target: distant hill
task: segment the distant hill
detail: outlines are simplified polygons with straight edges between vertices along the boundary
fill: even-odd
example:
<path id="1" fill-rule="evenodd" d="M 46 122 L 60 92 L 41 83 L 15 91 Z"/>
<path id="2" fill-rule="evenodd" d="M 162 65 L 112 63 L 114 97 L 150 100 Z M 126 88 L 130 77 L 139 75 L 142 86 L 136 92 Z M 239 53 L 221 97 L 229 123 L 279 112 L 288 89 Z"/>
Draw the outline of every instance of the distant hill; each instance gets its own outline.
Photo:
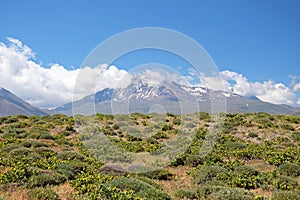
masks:
<path id="1" fill-rule="evenodd" d="M 135 112 L 144 113 L 159 112 L 157 113 L 168 112 L 178 114 L 183 113 L 191 113 L 201 111 L 212 113 L 216 113 L 220 111 L 224 111 L 232 113 L 242 113 L 265 112 L 272 114 L 292 114 L 295 108 L 287 105 L 278 105 L 261 101 L 261 100 L 254 96 L 246 97 L 230 92 L 213 90 L 198 86 L 191 86 L 183 85 L 173 82 L 165 82 L 159 85 L 152 85 L 142 80 L 134 80 L 128 87 L 120 89 L 107 88 L 85 97 L 78 101 L 65 104 L 56 108 L 52 113 L 59 113 L 68 115 L 77 114 L 90 115 L 96 112 L 100 113 L 115 114 L 133 113 Z"/>
<path id="2" fill-rule="evenodd" d="M 7 90 L 3 88 L 0 87 L 0 116 L 16 115 L 19 114 L 27 115 L 31 116 L 32 115 L 36 115 L 40 116 L 47 115 L 47 113 L 38 108 L 34 107 L 31 105 Z"/>
<path id="3" fill-rule="evenodd" d="M 295 108 L 292 114 L 293 115 L 300 116 L 300 107 L 296 108 Z"/>

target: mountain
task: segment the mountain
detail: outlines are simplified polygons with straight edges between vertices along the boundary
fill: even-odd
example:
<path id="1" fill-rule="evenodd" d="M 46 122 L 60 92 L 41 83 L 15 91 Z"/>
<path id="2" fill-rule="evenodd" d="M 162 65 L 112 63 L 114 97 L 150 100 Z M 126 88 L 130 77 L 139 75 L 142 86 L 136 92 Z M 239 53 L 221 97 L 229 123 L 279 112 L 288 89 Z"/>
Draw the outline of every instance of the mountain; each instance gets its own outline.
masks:
<path id="1" fill-rule="evenodd" d="M 296 108 L 295 107 L 292 113 L 292 115 L 299 116 L 300 118 L 300 107 Z"/>
<path id="2" fill-rule="evenodd" d="M 28 103 L 23 100 L 12 93 L 5 89 L 0 87 L 0 116 L 4 116 L 21 114 L 26 115 L 38 115 L 40 116 L 47 115 L 47 113 L 43 111 L 42 110 L 32 106 Z"/>
<path id="3" fill-rule="evenodd" d="M 246 97 L 230 92 L 220 91 L 213 90 L 199 86 L 193 86 L 183 85 L 173 82 L 167 82 L 165 81 L 159 84 L 150 84 L 142 80 L 138 79 L 133 81 L 130 85 L 125 88 L 117 89 L 107 88 L 85 97 L 80 100 L 60 106 L 52 111 L 55 113 L 60 113 L 68 115 L 77 114 L 90 115 L 97 112 L 102 113 L 116 114 L 125 113 L 125 114 L 137 112 L 144 113 L 152 113 L 150 112 L 163 113 L 167 112 L 176 113 L 189 113 L 200 112 L 200 111 L 212 113 L 225 112 L 223 111 L 234 113 L 259 112 L 265 112 L 273 114 L 291 114 L 294 108 L 286 105 L 277 105 L 261 101 L 261 100 L 254 96 Z"/>

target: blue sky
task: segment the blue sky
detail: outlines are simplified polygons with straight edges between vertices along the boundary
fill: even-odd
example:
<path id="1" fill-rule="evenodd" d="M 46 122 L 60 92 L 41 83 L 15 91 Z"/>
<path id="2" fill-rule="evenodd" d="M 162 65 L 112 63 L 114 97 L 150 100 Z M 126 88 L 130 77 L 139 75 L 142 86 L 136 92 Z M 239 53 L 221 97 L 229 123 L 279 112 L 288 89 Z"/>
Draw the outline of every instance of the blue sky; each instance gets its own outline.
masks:
<path id="1" fill-rule="evenodd" d="M 36 62 L 45 68 L 55 62 L 69 69 L 73 66 L 77 69 L 91 50 L 102 41 L 115 34 L 129 29 L 143 27 L 162 27 L 176 30 L 185 34 L 194 39 L 204 47 L 216 63 L 220 71 L 229 70 L 242 75 L 252 82 L 262 82 L 271 80 L 277 83 L 282 83 L 288 87 L 293 87 L 290 76 L 295 76 L 294 83 L 298 83 L 300 72 L 300 1 L 294 0 L 281 1 L 275 0 L 264 1 L 258 0 L 216 0 L 162 1 L 155 0 L 147 1 L 143 0 L 109 1 L 61 1 L 55 0 L 49 1 L 29 0 L 25 1 L 7 0 L 0 0 L 0 42 L 6 43 L 8 37 L 16 38 L 31 48 L 36 54 Z M 128 70 L 132 63 L 124 62 L 121 68 Z M 299 97 L 299 89 L 293 92 Z M 166 55 L 163 59 L 170 59 Z"/>

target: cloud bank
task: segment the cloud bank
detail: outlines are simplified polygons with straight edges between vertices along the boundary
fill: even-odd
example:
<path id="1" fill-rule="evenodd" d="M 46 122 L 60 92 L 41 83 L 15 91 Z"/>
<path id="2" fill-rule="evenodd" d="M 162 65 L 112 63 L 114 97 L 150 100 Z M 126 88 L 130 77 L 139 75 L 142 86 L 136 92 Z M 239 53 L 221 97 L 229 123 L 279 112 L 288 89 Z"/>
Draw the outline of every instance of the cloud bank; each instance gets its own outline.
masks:
<path id="1" fill-rule="evenodd" d="M 270 80 L 262 82 L 254 82 L 248 81 L 248 79 L 241 74 L 226 70 L 220 73 L 225 83 L 227 89 L 235 93 L 239 94 L 243 96 L 255 96 L 262 100 L 262 101 L 269 102 L 276 104 L 285 104 L 295 106 L 299 106 L 299 99 L 293 91 L 293 90 L 286 86 L 282 83 L 275 83 L 274 81 Z"/>
<path id="2" fill-rule="evenodd" d="M 8 38 L 9 44 L 0 43 L 0 87 L 7 89 L 28 102 L 35 106 L 43 108 L 52 108 L 72 101 L 75 83 L 78 88 L 80 83 L 81 93 L 75 97 L 79 98 L 92 93 L 95 91 L 95 82 L 101 73 L 104 73 L 102 84 L 98 85 L 98 89 L 102 89 L 106 87 L 114 87 L 114 83 L 128 73 L 113 66 L 101 65 L 93 68 L 88 66 L 83 68 L 83 69 L 69 70 L 58 64 L 51 64 L 49 68 L 45 68 L 36 62 L 35 58 L 35 54 L 29 47 L 25 45 L 19 40 L 12 38 Z M 80 77 L 80 81 L 76 83 L 80 71 Z"/>
<path id="3" fill-rule="evenodd" d="M 235 93 L 246 97 L 255 96 L 259 98 L 260 100 L 276 104 L 286 104 L 292 106 L 300 106 L 300 100 L 297 96 L 295 92 L 298 88 L 298 84 L 295 84 L 290 88 L 282 83 L 275 83 L 274 81 L 270 80 L 262 82 L 252 82 L 248 80 L 245 76 L 236 72 L 225 70 L 220 72 L 219 77 L 214 76 L 208 77 L 203 76 L 200 78 L 201 82 L 200 85 L 205 86 L 211 89 L 216 90 L 223 90 Z"/>
<path id="4" fill-rule="evenodd" d="M 17 39 L 12 38 L 8 38 L 8 44 L 0 43 L 0 86 L 7 89 L 35 106 L 43 108 L 52 108 L 72 101 L 73 96 L 77 100 L 98 90 L 106 88 L 126 87 L 131 82 L 134 77 L 129 72 L 117 68 L 117 67 L 104 64 L 94 67 L 87 66 L 81 69 L 69 70 L 59 64 L 52 64 L 46 68 L 37 63 L 34 51 Z M 201 77 L 202 84 L 210 89 L 231 91 L 244 96 L 255 96 L 264 101 L 277 104 L 286 104 L 294 106 L 300 106 L 300 100 L 295 93 L 300 91 L 300 82 L 294 79 L 289 87 L 281 83 L 276 83 L 271 80 L 260 82 L 250 82 L 244 75 L 231 71 L 226 70 L 220 72 L 220 77 Z M 166 80 L 174 80 L 179 83 L 184 84 L 191 84 L 192 78 L 198 75 L 193 70 L 189 70 L 191 76 L 181 76 L 173 73 L 167 74 L 163 74 L 158 71 L 147 69 L 139 77 L 153 85 L 161 84 Z"/>

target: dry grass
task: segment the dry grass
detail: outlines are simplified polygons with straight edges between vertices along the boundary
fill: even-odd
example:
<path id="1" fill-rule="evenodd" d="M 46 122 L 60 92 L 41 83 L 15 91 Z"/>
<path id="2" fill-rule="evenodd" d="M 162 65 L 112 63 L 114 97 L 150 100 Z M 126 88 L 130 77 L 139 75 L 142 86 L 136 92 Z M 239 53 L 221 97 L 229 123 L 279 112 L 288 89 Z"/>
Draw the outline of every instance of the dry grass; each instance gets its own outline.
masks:
<path id="1" fill-rule="evenodd" d="M 0 197 L 4 197 L 5 200 L 29 200 L 27 193 L 28 193 L 29 189 L 25 188 L 22 188 L 14 186 L 11 186 L 7 188 L 1 188 L 0 191 Z"/>
<path id="2" fill-rule="evenodd" d="M 69 184 L 70 183 L 64 183 L 64 184 L 57 186 L 53 187 L 53 190 L 58 194 L 61 199 L 62 200 L 74 200 L 74 198 L 73 197 L 76 192 L 76 190 L 72 188 Z"/>
<path id="3" fill-rule="evenodd" d="M 0 173 L 4 173 L 3 174 L 9 171 L 12 167 L 5 167 L 1 166 L 0 169 Z"/>
<path id="4" fill-rule="evenodd" d="M 190 190 L 194 189 L 194 185 L 192 181 L 192 177 L 187 174 L 188 170 L 189 172 L 190 170 L 188 167 L 184 166 L 179 166 L 175 168 L 173 167 L 166 168 L 174 175 L 174 176 L 172 180 L 161 180 L 157 182 L 162 185 L 164 191 L 168 193 L 172 198 L 176 199 L 175 194 L 177 190 L 181 189 L 185 189 Z"/>
<path id="5" fill-rule="evenodd" d="M 56 126 L 56 127 L 51 129 L 50 132 L 51 135 L 55 135 L 63 131 L 64 129 L 65 131 L 65 127 L 63 126 Z"/>
<path id="6" fill-rule="evenodd" d="M 30 189 L 22 187 L 13 186 L 9 186 L 5 188 L 0 188 L 0 197 L 4 197 L 5 199 L 6 200 L 30 200 L 28 196 L 28 191 L 29 193 Z M 73 189 L 68 183 L 64 183 L 64 184 L 58 186 L 54 186 L 52 189 L 58 194 L 61 200 L 74 200 L 73 196 L 76 194 L 76 190 Z"/>
<path id="7" fill-rule="evenodd" d="M 255 195 L 262 196 L 267 200 L 271 199 L 272 195 L 272 192 L 270 191 L 264 190 L 260 188 L 258 189 L 254 189 L 249 191 L 255 194 Z"/>
<path id="8" fill-rule="evenodd" d="M 250 160 L 245 163 L 245 165 L 254 167 L 257 170 L 261 172 L 265 172 L 275 170 L 276 168 L 276 167 L 269 164 L 265 161 L 264 160 L 254 159 L 255 160 Z"/>

